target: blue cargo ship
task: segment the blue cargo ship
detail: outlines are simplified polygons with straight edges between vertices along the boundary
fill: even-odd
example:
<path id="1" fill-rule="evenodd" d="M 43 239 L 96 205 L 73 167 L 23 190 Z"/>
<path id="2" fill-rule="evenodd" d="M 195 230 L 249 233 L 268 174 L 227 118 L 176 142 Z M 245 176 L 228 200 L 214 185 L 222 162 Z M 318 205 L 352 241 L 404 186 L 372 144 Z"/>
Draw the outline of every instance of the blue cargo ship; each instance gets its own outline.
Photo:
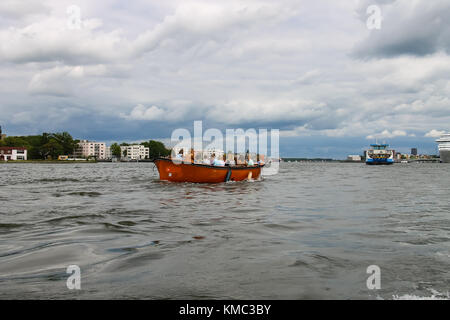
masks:
<path id="1" fill-rule="evenodd" d="M 369 149 L 366 152 L 366 164 L 371 165 L 389 165 L 394 163 L 394 150 L 389 149 L 389 145 L 387 144 L 371 144 Z"/>

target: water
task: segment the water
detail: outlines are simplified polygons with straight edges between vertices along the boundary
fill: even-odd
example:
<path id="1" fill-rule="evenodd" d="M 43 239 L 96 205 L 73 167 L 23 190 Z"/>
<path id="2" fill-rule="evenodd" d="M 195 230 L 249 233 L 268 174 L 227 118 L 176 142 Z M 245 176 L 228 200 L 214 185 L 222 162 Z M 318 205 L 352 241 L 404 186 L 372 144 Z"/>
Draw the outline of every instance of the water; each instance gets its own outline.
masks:
<path id="1" fill-rule="evenodd" d="M 283 163 L 279 175 L 265 177 L 263 181 L 229 183 L 214 185 L 168 183 L 159 181 L 157 172 L 152 163 L 42 164 L 0 164 L 0 298 L 98 299 L 132 298 L 147 299 L 370 299 L 449 298 L 450 282 L 450 166 L 445 164 L 398 164 L 387 167 L 374 167 L 361 164 L 316 163 Z M 81 267 L 81 290 L 68 290 L 66 267 L 74 264 Z M 381 290 L 368 290 L 366 268 L 375 264 L 381 268 Z"/>

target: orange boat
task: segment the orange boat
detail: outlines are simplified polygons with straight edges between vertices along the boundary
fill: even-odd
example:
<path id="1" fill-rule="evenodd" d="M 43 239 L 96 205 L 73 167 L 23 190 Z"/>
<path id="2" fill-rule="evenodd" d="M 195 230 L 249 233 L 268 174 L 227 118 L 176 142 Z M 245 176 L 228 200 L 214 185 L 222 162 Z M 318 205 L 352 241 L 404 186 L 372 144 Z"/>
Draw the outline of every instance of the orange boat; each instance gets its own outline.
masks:
<path id="1" fill-rule="evenodd" d="M 265 165 L 247 166 L 216 166 L 192 163 L 184 163 L 180 160 L 174 160 L 167 158 L 156 158 L 154 162 L 159 172 L 160 180 L 164 180 L 176 182 L 212 183 L 218 183 L 232 181 L 240 181 L 248 179 L 258 179 L 261 173 L 261 168 Z"/>

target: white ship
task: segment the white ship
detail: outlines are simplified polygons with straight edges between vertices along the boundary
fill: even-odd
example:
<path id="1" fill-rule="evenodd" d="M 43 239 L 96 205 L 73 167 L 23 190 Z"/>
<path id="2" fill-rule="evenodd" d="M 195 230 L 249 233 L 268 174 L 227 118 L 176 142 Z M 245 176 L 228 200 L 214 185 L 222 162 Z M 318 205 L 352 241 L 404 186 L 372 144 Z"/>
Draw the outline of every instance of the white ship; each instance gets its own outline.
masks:
<path id="1" fill-rule="evenodd" d="M 450 163 L 450 133 L 447 133 L 443 135 L 436 141 L 438 143 L 438 147 L 440 155 L 440 161 L 446 163 Z"/>

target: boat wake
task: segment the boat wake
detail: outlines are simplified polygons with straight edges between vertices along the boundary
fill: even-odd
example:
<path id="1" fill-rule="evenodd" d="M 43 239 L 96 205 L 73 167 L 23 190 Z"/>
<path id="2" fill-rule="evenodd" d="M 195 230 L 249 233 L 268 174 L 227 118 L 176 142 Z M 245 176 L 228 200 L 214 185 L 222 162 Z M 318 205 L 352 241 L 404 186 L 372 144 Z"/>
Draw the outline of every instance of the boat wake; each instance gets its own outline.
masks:
<path id="1" fill-rule="evenodd" d="M 397 295 L 393 295 L 393 300 L 450 300 L 450 294 L 449 292 L 445 293 L 441 293 L 433 289 L 429 289 L 431 296 L 420 296 L 411 294 Z"/>

